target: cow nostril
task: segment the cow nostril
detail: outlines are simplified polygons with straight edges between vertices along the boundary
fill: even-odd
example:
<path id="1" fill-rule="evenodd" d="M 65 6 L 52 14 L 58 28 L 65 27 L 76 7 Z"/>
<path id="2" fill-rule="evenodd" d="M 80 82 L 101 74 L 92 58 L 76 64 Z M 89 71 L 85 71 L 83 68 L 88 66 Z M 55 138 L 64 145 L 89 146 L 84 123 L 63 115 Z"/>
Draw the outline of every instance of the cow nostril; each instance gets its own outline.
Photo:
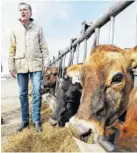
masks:
<path id="1" fill-rule="evenodd" d="M 81 140 L 89 143 L 93 143 L 93 139 L 91 131 L 91 129 L 88 129 L 90 130 L 86 132 L 81 135 L 80 138 Z"/>
<path id="2" fill-rule="evenodd" d="M 92 130 L 89 128 L 81 124 L 75 124 L 71 123 L 73 124 L 69 123 L 68 125 L 71 133 L 73 136 L 87 143 L 92 144 L 94 143 Z"/>
<path id="3" fill-rule="evenodd" d="M 60 127 L 64 127 L 65 126 L 65 122 L 61 121 L 59 121 L 58 124 Z"/>

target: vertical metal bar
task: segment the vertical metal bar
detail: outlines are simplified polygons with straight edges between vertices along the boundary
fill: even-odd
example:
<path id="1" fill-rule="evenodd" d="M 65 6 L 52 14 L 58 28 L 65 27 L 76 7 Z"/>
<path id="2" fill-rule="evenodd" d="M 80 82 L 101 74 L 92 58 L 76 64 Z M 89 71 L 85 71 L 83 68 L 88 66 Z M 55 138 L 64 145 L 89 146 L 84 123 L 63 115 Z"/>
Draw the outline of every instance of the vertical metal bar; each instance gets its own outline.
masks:
<path id="1" fill-rule="evenodd" d="M 63 78 L 62 77 L 62 67 L 63 57 L 60 58 L 59 69 L 59 77 Z"/>
<path id="2" fill-rule="evenodd" d="M 59 69 L 60 68 L 60 64 L 61 60 L 62 59 L 58 59 L 58 65 Z M 58 58 L 59 58 L 59 57 L 61 53 L 59 49 L 58 54 Z"/>
<path id="3" fill-rule="evenodd" d="M 71 65 L 73 65 L 74 61 L 74 56 L 75 48 L 73 46 L 72 51 L 72 58 Z"/>
<path id="4" fill-rule="evenodd" d="M 63 57 L 63 62 L 62 66 L 65 67 L 65 65 L 66 53 Z"/>
<path id="5" fill-rule="evenodd" d="M 78 65 L 79 59 L 79 50 L 80 44 L 78 42 L 76 49 L 77 49 L 76 54 L 76 62 Z"/>
<path id="6" fill-rule="evenodd" d="M 62 79 L 64 77 L 65 67 L 65 63 L 66 55 L 63 56 L 62 69 Z"/>
<path id="7" fill-rule="evenodd" d="M 87 54 L 87 39 L 84 39 L 84 54 L 83 63 L 85 61 Z"/>
<path id="8" fill-rule="evenodd" d="M 83 21 L 82 24 L 82 28 L 81 33 L 84 37 L 85 33 L 86 25 L 86 21 Z"/>
<path id="9" fill-rule="evenodd" d="M 71 66 L 72 64 L 72 50 L 71 50 L 69 59 L 68 64 L 68 66 Z"/>
<path id="10" fill-rule="evenodd" d="M 95 32 L 93 42 L 91 47 L 90 54 L 90 56 L 93 50 L 97 45 L 97 36 Z"/>
<path id="11" fill-rule="evenodd" d="M 74 54 L 73 55 L 74 49 L 73 50 L 74 46 L 72 49 L 72 44 L 74 40 L 75 39 L 71 39 L 70 41 L 70 45 L 69 49 L 70 55 L 68 63 L 68 66 L 71 66 L 73 62 L 73 58 Z"/>
<path id="12" fill-rule="evenodd" d="M 58 69 L 59 67 L 60 60 L 58 58 L 57 65 Z"/>
<path id="13" fill-rule="evenodd" d="M 110 24 L 109 37 L 109 44 L 113 44 L 114 38 L 114 31 L 115 21 L 115 17 L 111 16 L 110 19 Z"/>
<path id="14" fill-rule="evenodd" d="M 68 68 L 71 64 L 71 51 L 70 53 L 68 62 L 68 66 L 67 64 Z"/>
<path id="15" fill-rule="evenodd" d="M 96 45 L 99 45 L 99 40 L 100 32 L 100 28 L 96 28 L 95 31 L 95 33 L 96 37 L 95 35 L 96 39 Z"/>
<path id="16" fill-rule="evenodd" d="M 87 53 L 87 41 L 85 37 L 84 40 L 84 50 L 83 61 L 85 61 Z M 85 36 L 86 26 L 86 21 L 83 21 L 82 24 L 82 29 L 81 33 L 84 37 Z"/>

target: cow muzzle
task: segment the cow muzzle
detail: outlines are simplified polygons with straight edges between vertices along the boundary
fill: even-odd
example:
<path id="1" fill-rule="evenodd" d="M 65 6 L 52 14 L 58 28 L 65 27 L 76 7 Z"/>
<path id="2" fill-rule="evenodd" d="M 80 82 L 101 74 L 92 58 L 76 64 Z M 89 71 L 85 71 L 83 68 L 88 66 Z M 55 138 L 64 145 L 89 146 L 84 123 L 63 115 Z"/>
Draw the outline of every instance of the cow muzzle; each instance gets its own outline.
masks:
<path id="1" fill-rule="evenodd" d="M 67 126 L 68 126 L 69 129 L 71 133 L 74 137 L 79 139 L 87 143 L 94 144 L 99 143 L 102 147 L 108 151 L 113 151 L 115 149 L 113 144 L 110 142 L 106 140 L 105 139 L 103 133 L 104 132 L 101 132 L 97 124 L 93 122 L 85 122 L 87 121 L 77 119 L 74 115 L 70 120 Z"/>
<path id="2" fill-rule="evenodd" d="M 72 132 L 73 136 L 77 138 L 86 141 L 84 142 L 88 141 L 88 137 L 91 136 L 93 137 L 93 142 L 95 143 L 99 141 L 100 140 L 102 140 L 102 137 L 99 133 L 95 124 L 86 122 L 83 120 L 81 120 L 77 119 L 74 115 L 70 120 L 68 126 L 69 127 L 71 132 Z"/>

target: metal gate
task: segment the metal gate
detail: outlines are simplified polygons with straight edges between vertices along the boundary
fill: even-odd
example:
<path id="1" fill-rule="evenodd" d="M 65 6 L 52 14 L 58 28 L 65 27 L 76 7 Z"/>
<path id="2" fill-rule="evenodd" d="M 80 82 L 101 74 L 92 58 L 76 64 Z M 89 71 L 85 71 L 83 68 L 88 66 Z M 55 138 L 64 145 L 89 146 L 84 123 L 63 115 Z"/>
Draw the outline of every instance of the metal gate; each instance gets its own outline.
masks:
<path id="1" fill-rule="evenodd" d="M 77 64 L 79 61 L 79 51 L 80 45 L 82 42 L 84 46 L 83 53 L 83 62 L 84 62 L 87 56 L 87 42 L 90 37 L 94 35 L 94 39 L 91 47 L 95 47 L 94 46 L 99 44 L 100 28 L 106 24 L 106 23 L 110 22 L 109 35 L 109 44 L 113 44 L 115 27 L 115 20 L 116 16 L 130 5 L 136 1 L 134 0 L 132 1 L 122 1 L 118 2 L 109 9 L 107 13 L 106 13 L 94 23 L 92 24 L 88 24 L 85 20 L 82 24 L 82 28 L 81 35 L 79 38 L 74 38 L 70 40 L 70 45 L 63 51 L 59 51 L 58 53 L 58 57 L 53 57 L 53 60 L 49 62 L 51 67 L 56 67 L 54 66 L 60 67 L 64 69 L 66 60 L 66 57 L 69 53 L 69 57 L 70 56 L 68 61 L 67 66 L 73 65 L 74 59 L 74 54 L 76 58 L 75 61 Z M 136 15 L 136 36 L 135 41 L 137 45 L 137 13 Z"/>

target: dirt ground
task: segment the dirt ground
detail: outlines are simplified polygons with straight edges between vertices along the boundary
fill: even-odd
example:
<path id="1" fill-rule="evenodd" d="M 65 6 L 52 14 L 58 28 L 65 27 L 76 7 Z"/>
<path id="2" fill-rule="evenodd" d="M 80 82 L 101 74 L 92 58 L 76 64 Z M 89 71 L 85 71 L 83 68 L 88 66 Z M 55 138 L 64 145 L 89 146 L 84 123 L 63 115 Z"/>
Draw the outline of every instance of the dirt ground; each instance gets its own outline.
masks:
<path id="1" fill-rule="evenodd" d="M 4 123 L 1 127 L 1 140 L 2 146 L 5 143 L 6 139 L 9 135 L 11 135 L 16 132 L 16 129 L 20 123 L 20 108 L 18 96 L 18 88 L 16 80 L 10 80 L 12 81 L 6 80 L 2 80 L 1 83 L 1 115 L 4 121 Z"/>

